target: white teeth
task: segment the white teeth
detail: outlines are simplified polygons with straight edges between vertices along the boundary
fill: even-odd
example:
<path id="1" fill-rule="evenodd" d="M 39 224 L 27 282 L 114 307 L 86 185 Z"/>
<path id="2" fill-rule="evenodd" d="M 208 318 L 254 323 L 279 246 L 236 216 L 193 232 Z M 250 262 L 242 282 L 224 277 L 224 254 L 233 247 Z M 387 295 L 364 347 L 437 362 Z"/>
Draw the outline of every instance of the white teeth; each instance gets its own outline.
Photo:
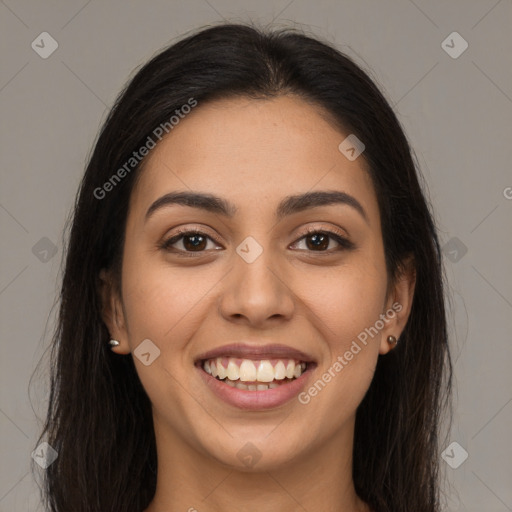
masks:
<path id="1" fill-rule="evenodd" d="M 240 389 L 259 390 L 273 389 L 279 385 L 276 381 L 281 381 L 285 379 L 291 379 L 300 377 L 305 370 L 307 366 L 305 362 L 297 362 L 291 359 L 281 360 L 276 361 L 274 367 L 270 360 L 265 360 L 257 361 L 249 359 L 240 359 L 232 357 L 217 357 L 219 358 L 203 361 L 203 368 L 205 372 L 225 382 L 229 385 Z M 221 363 L 227 359 L 227 368 Z M 242 384 L 246 382 L 251 382 L 252 384 Z"/>
<path id="2" fill-rule="evenodd" d="M 217 370 L 218 372 L 218 376 L 221 380 L 226 378 L 227 374 L 226 370 L 222 364 L 221 358 L 217 358 L 216 363 Z"/>
<path id="3" fill-rule="evenodd" d="M 286 368 L 286 377 L 289 378 L 293 378 L 294 376 L 295 363 L 291 360 L 289 360 L 287 365 Z"/>
<path id="4" fill-rule="evenodd" d="M 240 381 L 236 381 L 236 382 L 230 384 L 232 387 L 236 387 L 237 389 L 253 391 L 261 391 L 268 390 L 272 385 L 272 387 L 276 387 L 279 385 L 274 383 L 268 384 L 263 384 L 253 385 L 255 384 L 248 385 Z M 227 381 L 225 382 L 229 382 L 231 381 Z"/>
<path id="5" fill-rule="evenodd" d="M 235 362 L 231 360 L 229 360 L 227 368 L 227 377 L 231 380 L 235 381 L 239 379 L 239 369 Z"/>
<path id="6" fill-rule="evenodd" d="M 274 368 L 274 379 L 279 380 L 283 380 L 286 376 L 286 369 L 283 362 L 282 361 L 278 361 Z"/>
<path id="7" fill-rule="evenodd" d="M 257 372 L 256 367 L 251 360 L 244 359 L 240 366 L 239 375 L 241 381 L 250 382 L 258 380 L 257 377 Z"/>
<path id="8" fill-rule="evenodd" d="M 258 366 L 257 375 L 257 380 L 261 382 L 270 382 L 274 380 L 274 370 L 270 361 L 266 360 L 262 360 Z"/>

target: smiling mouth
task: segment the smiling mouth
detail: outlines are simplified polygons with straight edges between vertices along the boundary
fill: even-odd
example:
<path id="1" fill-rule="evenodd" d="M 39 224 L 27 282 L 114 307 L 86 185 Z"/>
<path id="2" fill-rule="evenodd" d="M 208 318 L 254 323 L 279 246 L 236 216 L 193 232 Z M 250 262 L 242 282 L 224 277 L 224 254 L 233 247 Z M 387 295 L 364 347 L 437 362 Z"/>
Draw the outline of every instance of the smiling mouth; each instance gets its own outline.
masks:
<path id="1" fill-rule="evenodd" d="M 199 365 L 203 371 L 220 381 L 231 387 L 237 388 L 241 390 L 256 391 L 263 391 L 277 388 L 292 382 L 300 377 L 304 373 L 312 367 L 313 363 L 292 359 L 262 359 L 258 360 L 237 358 L 233 357 L 218 357 L 211 359 L 207 359 L 199 361 Z"/>

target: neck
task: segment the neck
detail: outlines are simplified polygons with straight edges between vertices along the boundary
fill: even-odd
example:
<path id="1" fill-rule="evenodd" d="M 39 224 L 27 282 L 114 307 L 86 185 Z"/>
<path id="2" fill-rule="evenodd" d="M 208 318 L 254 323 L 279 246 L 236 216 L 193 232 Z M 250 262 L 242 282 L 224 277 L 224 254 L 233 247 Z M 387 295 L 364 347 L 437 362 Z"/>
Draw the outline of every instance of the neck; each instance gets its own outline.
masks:
<path id="1" fill-rule="evenodd" d="M 214 459 L 196 451 L 182 440 L 169 439 L 155 423 L 158 455 L 157 489 L 153 500 L 145 512 L 207 512 L 224 512 L 228 507 L 233 510 L 264 510 L 268 512 L 295 512 L 299 510 L 330 512 L 370 512 L 369 508 L 355 493 L 352 477 L 353 420 L 341 434 L 320 446 L 313 447 L 307 454 L 303 452 L 295 459 L 279 466 L 257 471 L 253 469 L 245 471 L 225 465 Z"/>

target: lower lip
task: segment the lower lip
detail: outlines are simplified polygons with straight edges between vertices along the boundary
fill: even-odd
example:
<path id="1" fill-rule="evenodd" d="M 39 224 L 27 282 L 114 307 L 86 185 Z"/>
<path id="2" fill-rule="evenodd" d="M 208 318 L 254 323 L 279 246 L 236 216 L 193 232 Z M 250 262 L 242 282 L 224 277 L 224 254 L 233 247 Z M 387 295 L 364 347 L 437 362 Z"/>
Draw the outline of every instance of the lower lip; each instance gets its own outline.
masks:
<path id="1" fill-rule="evenodd" d="M 200 366 L 196 366 L 202 378 L 211 391 L 221 399 L 227 403 L 238 408 L 248 410 L 260 410 L 278 407 L 288 402 L 298 395 L 305 387 L 311 371 L 309 368 L 299 377 L 289 383 L 280 385 L 276 388 L 258 391 L 242 390 L 228 385 L 207 373 Z"/>

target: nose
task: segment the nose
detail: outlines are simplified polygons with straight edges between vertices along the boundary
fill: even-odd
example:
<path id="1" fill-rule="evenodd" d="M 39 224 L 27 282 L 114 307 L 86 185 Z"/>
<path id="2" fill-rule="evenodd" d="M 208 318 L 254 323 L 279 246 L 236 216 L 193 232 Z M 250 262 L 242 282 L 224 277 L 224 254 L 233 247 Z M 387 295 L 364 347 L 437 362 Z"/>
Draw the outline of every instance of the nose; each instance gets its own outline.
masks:
<path id="1" fill-rule="evenodd" d="M 290 278 L 283 265 L 279 265 L 269 250 L 263 250 L 260 256 L 254 261 L 250 263 L 235 253 L 233 267 L 223 281 L 223 287 L 219 309 L 222 316 L 228 321 L 242 323 L 261 328 L 288 320 L 292 317 L 295 306 L 295 301 Z"/>

